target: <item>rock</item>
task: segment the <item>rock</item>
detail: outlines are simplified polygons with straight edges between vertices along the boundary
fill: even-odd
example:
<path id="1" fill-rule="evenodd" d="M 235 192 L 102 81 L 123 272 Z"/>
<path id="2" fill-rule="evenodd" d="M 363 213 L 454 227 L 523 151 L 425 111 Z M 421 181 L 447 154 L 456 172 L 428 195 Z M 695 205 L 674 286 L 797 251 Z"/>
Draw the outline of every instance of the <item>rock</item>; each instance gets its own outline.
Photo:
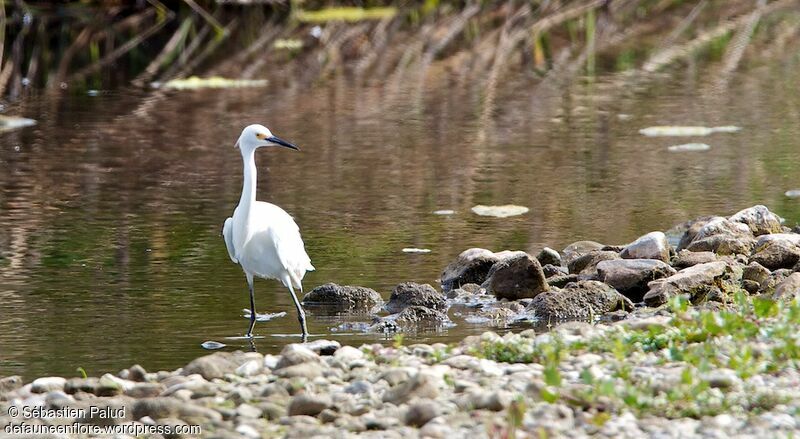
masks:
<path id="1" fill-rule="evenodd" d="M 147 381 L 147 372 L 140 364 L 136 364 L 130 368 L 127 379 L 136 382 L 142 382 Z"/>
<path id="2" fill-rule="evenodd" d="M 253 399 L 253 393 L 248 387 L 240 386 L 235 388 L 228 394 L 226 399 L 231 401 L 238 406 Z"/>
<path id="3" fill-rule="evenodd" d="M 122 379 L 111 374 L 104 374 L 99 380 L 95 392 L 99 396 L 111 396 L 118 395 L 135 386 L 135 383 L 131 381 Z"/>
<path id="4" fill-rule="evenodd" d="M 760 289 L 760 283 L 748 279 L 744 279 L 742 282 L 742 286 L 744 290 L 746 290 L 749 294 L 754 295 L 758 294 Z"/>
<path id="5" fill-rule="evenodd" d="M 693 241 L 701 240 L 719 234 L 744 237 L 753 237 L 752 233 L 747 225 L 738 222 L 734 222 L 722 217 L 714 217 L 702 226 L 698 231 Z"/>
<path id="6" fill-rule="evenodd" d="M 236 409 L 237 416 L 245 418 L 251 418 L 256 419 L 262 417 L 262 410 L 252 405 L 245 403 L 239 405 Z"/>
<path id="7" fill-rule="evenodd" d="M 563 288 L 569 283 L 578 282 L 580 279 L 577 274 L 568 274 L 564 275 L 554 276 L 547 279 L 548 285 L 552 287 Z"/>
<path id="8" fill-rule="evenodd" d="M 799 296 L 800 296 L 800 273 L 796 272 L 787 277 L 775 286 L 774 292 L 770 297 L 774 300 L 790 301 Z"/>
<path id="9" fill-rule="evenodd" d="M 718 259 L 715 253 L 707 251 L 696 251 L 680 250 L 672 262 L 672 266 L 678 269 L 687 268 L 696 265 L 709 262 L 713 262 Z"/>
<path id="10" fill-rule="evenodd" d="M 0 395 L 10 392 L 22 387 L 23 383 L 21 376 L 16 375 L 0 378 Z"/>
<path id="11" fill-rule="evenodd" d="M 511 403 L 512 399 L 512 395 L 508 392 L 500 390 L 494 391 L 489 391 L 477 389 L 468 393 L 459 405 L 463 409 L 501 411 L 506 409 Z"/>
<path id="12" fill-rule="evenodd" d="M 718 369 L 713 369 L 710 371 L 701 375 L 700 379 L 707 382 L 711 388 L 716 388 L 729 389 L 742 386 L 742 381 L 738 376 L 734 370 L 723 368 Z"/>
<path id="13" fill-rule="evenodd" d="M 600 262 L 606 260 L 620 259 L 618 252 L 603 250 L 597 250 L 585 254 L 572 260 L 567 267 L 570 274 L 588 275 L 592 275 L 596 274 L 596 265 Z"/>
<path id="14" fill-rule="evenodd" d="M 793 268 L 800 260 L 800 247 L 797 246 L 787 241 L 781 240 L 768 241 L 762 246 L 758 247 L 750 257 L 750 261 L 756 262 L 770 270 L 774 270 L 784 268 Z"/>
<path id="15" fill-rule="evenodd" d="M 558 276 L 565 275 L 569 274 L 567 269 L 565 267 L 550 265 L 552 264 L 548 264 L 541 267 L 546 278 L 549 278 L 554 276 Z"/>
<path id="16" fill-rule="evenodd" d="M 124 391 L 124 394 L 127 396 L 138 399 L 158 396 L 166 389 L 163 385 L 159 383 L 143 383 L 141 382 L 136 384 L 132 387 Z"/>
<path id="17" fill-rule="evenodd" d="M 752 233 L 756 236 L 768 234 L 779 233 L 782 231 L 782 219 L 777 215 L 771 212 L 766 206 L 761 205 L 757 205 L 738 212 L 729 218 L 730 221 L 742 223 L 748 226 Z"/>
<path id="18" fill-rule="evenodd" d="M 696 252 L 703 252 L 710 251 L 722 255 L 750 254 L 755 244 L 753 239 L 748 237 L 742 237 L 720 234 L 715 235 L 696 241 L 689 245 L 688 250 Z"/>
<path id="19" fill-rule="evenodd" d="M 563 289 L 552 289 L 535 297 L 526 310 L 533 313 L 539 320 L 557 319 L 555 320 L 566 319 L 587 318 L 592 315 L 598 316 L 604 313 L 621 309 L 629 311 L 633 309 L 633 303 L 613 288 L 601 282 L 595 281 L 581 281 L 569 284 Z"/>
<path id="20" fill-rule="evenodd" d="M 578 241 L 569 245 L 561 252 L 563 264 L 569 266 L 574 260 L 591 252 L 600 250 L 604 248 L 604 245 L 594 241 Z"/>
<path id="21" fill-rule="evenodd" d="M 404 309 L 411 306 L 418 306 L 430 308 L 436 310 L 444 310 L 447 308 L 445 296 L 437 291 L 429 284 L 419 284 L 412 282 L 406 282 L 400 284 L 395 287 L 385 308 L 389 313 L 399 313 Z"/>
<path id="22" fill-rule="evenodd" d="M 420 371 L 410 379 L 386 391 L 383 396 L 383 401 L 392 403 L 396 405 L 407 402 L 414 397 L 419 398 L 428 398 L 435 399 L 439 394 L 439 384 L 442 380 L 429 373 Z"/>
<path id="23" fill-rule="evenodd" d="M 62 377 L 43 377 L 34 380 L 31 385 L 31 392 L 36 393 L 46 393 L 57 390 L 63 391 L 66 383 L 66 379 Z"/>
<path id="24" fill-rule="evenodd" d="M 404 416 L 404 420 L 405 424 L 419 428 L 426 424 L 432 419 L 440 415 L 441 411 L 441 403 L 429 399 L 425 399 L 412 404 L 408 408 Z"/>
<path id="25" fill-rule="evenodd" d="M 548 285 L 538 261 L 523 252 L 516 252 L 495 264 L 491 269 L 482 287 L 486 289 L 488 293 L 493 294 L 499 299 L 515 300 L 534 297 L 538 294 L 548 289 Z"/>
<path id="26" fill-rule="evenodd" d="M 258 374 L 262 371 L 263 367 L 263 361 L 253 360 L 248 360 L 248 361 L 239 366 L 235 371 L 236 375 L 244 377 L 248 377 L 253 376 Z"/>
<path id="27" fill-rule="evenodd" d="M 649 289 L 643 299 L 647 306 L 656 307 L 666 303 L 670 298 L 680 294 L 688 294 L 693 302 L 704 300 L 709 291 L 709 287 L 717 287 L 724 284 L 728 290 L 736 287 L 741 279 L 742 270 L 729 266 L 725 261 L 717 261 L 697 265 L 684 269 L 672 276 L 650 282 Z"/>
<path id="28" fill-rule="evenodd" d="M 677 249 L 678 252 L 687 248 L 696 237 L 699 231 L 712 220 L 722 217 L 708 216 L 697 218 L 686 223 L 682 226 L 685 230 L 679 242 Z"/>
<path id="29" fill-rule="evenodd" d="M 664 233 L 659 231 L 655 231 L 642 236 L 637 239 L 623 248 L 619 255 L 622 259 L 653 259 L 665 262 L 669 262 L 670 258 L 670 246 Z"/>
<path id="30" fill-rule="evenodd" d="M 542 266 L 548 265 L 552 265 L 556 267 L 560 267 L 562 262 L 560 254 L 555 250 L 548 247 L 544 247 L 538 254 L 536 258 Z"/>
<path id="31" fill-rule="evenodd" d="M 494 253 L 488 250 L 480 248 L 471 248 L 460 253 L 457 258 L 446 267 L 441 275 L 441 283 L 443 291 L 447 292 L 468 283 L 481 284 L 485 281 L 490 269 L 499 259 Z"/>
<path id="32" fill-rule="evenodd" d="M 730 221 L 721 217 L 713 217 L 705 222 L 697 231 L 693 239 L 686 245 L 686 249 L 692 251 L 709 251 L 724 255 L 733 254 L 750 254 L 751 251 L 755 244 L 755 240 L 748 226 L 742 223 Z M 682 239 L 682 243 L 686 235 Z"/>
<path id="33" fill-rule="evenodd" d="M 281 369 L 290 366 L 306 363 L 316 363 L 320 362 L 320 356 L 303 344 L 293 343 L 287 345 L 282 349 L 280 358 L 276 366 L 277 369 Z"/>
<path id="34" fill-rule="evenodd" d="M 356 348 L 351 346 L 345 345 L 338 349 L 333 355 L 333 357 L 347 364 L 348 364 L 355 360 L 359 360 L 364 358 L 364 353 L 360 350 Z"/>
<path id="35" fill-rule="evenodd" d="M 608 284 L 627 297 L 638 303 L 647 291 L 649 282 L 658 279 L 667 277 L 676 274 L 676 270 L 660 260 L 650 259 L 619 259 L 615 260 L 605 260 L 597 264 L 598 280 Z"/>
<path id="36" fill-rule="evenodd" d="M 177 418 L 191 424 L 201 424 L 211 421 L 222 421 L 222 415 L 218 412 L 212 409 L 193 404 L 173 397 L 159 397 L 155 398 L 145 398 L 137 400 L 133 405 L 132 415 L 134 420 L 138 420 L 146 416 L 153 419 L 172 418 Z"/>
<path id="37" fill-rule="evenodd" d="M 314 363 L 303 363 L 274 370 L 275 375 L 282 378 L 300 378 L 313 379 L 322 376 L 323 369 L 320 364 Z"/>
<path id="38" fill-rule="evenodd" d="M 800 234 L 796 233 L 775 233 L 777 234 L 763 235 L 759 236 L 756 242 L 756 248 L 759 248 L 772 241 L 783 241 L 787 243 L 792 244 L 796 246 L 800 246 Z"/>
<path id="39" fill-rule="evenodd" d="M 752 262 L 743 268 L 742 280 L 748 280 L 753 281 L 759 284 L 765 281 L 770 277 L 771 273 L 770 271 L 760 264 L 756 262 Z"/>
<path id="40" fill-rule="evenodd" d="M 226 352 L 217 352 L 212 354 L 197 358 L 184 367 L 182 371 L 182 375 L 187 375 L 198 374 L 207 380 L 224 377 L 225 374 L 234 373 L 240 364 L 234 360 L 234 354 Z"/>
<path id="41" fill-rule="evenodd" d="M 288 407 L 288 416 L 295 416 L 301 415 L 312 416 L 317 416 L 324 410 L 330 408 L 332 405 L 331 399 L 326 395 L 314 395 L 302 393 L 293 397 Z"/>
<path id="42" fill-rule="evenodd" d="M 303 298 L 303 305 L 311 307 L 318 306 L 324 306 L 340 311 L 355 311 L 372 312 L 381 305 L 383 301 L 379 293 L 371 289 L 357 286 L 341 286 L 334 283 L 328 283 L 317 287 L 308 292 Z"/>
<path id="43" fill-rule="evenodd" d="M 792 271 L 787 269 L 780 269 L 774 271 L 770 274 L 768 278 L 761 282 L 759 289 L 760 293 L 767 296 L 772 296 L 775 290 L 776 286 L 783 282 L 786 278 L 792 274 Z"/>
<path id="44" fill-rule="evenodd" d="M 78 392 L 82 392 L 94 394 L 96 391 L 98 385 L 99 379 L 94 377 L 87 378 L 71 378 L 66 381 L 64 387 L 64 392 L 68 394 L 74 394 Z"/>
<path id="45" fill-rule="evenodd" d="M 440 325 L 441 324 L 450 323 L 450 319 L 442 312 L 435 309 L 419 306 L 411 306 L 404 309 L 394 318 L 395 323 L 402 325 L 411 325 L 423 323 L 434 324 Z"/>
<path id="46" fill-rule="evenodd" d="M 338 341 L 332 340 L 319 339 L 310 342 L 304 343 L 304 346 L 311 350 L 319 355 L 328 356 L 332 355 L 342 346 Z"/>

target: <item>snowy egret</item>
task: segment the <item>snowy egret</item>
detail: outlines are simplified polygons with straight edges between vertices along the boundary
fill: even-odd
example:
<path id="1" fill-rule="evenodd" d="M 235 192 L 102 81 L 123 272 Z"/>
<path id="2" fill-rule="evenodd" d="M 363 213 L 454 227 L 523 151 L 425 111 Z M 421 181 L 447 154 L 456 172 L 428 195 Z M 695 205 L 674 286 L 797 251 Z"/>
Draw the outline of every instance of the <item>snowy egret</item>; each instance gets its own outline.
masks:
<path id="1" fill-rule="evenodd" d="M 295 288 L 302 290 L 301 282 L 306 272 L 315 270 L 306 252 L 297 225 L 289 214 L 276 205 L 256 200 L 257 171 L 255 161 L 255 150 L 267 146 L 278 146 L 299 150 L 296 146 L 275 136 L 264 126 L 255 124 L 245 127 L 235 145 L 240 150 L 243 161 L 243 186 L 239 204 L 235 209 L 232 217 L 226 219 L 223 228 L 223 235 L 230 258 L 241 266 L 246 276 L 250 295 L 250 325 L 246 336 L 251 338 L 256 319 L 256 313 L 254 299 L 254 277 L 279 280 L 290 292 L 296 308 L 304 342 L 308 333 L 303 309 L 295 293 Z"/>

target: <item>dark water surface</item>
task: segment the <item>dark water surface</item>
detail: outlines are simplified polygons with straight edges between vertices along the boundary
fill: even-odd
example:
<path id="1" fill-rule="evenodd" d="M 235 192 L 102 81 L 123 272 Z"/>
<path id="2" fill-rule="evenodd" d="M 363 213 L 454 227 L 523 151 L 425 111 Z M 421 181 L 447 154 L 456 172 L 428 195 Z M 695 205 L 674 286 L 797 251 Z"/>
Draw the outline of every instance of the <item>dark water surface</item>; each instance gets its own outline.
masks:
<path id="1" fill-rule="evenodd" d="M 240 268 L 229 261 L 220 233 L 223 220 L 232 213 L 241 191 L 241 157 L 232 146 L 243 125 L 259 122 L 302 147 L 302 151 L 262 150 L 258 152 L 259 198 L 280 205 L 296 218 L 316 270 L 304 278 L 306 290 L 326 282 L 372 287 L 387 297 L 392 287 L 403 280 L 435 284 L 441 269 L 460 251 L 474 246 L 535 251 L 546 245 L 559 249 L 581 238 L 617 245 L 706 213 L 729 214 L 754 204 L 766 204 L 793 225 L 800 219 L 800 200 L 784 197 L 785 190 L 800 188 L 800 77 L 795 60 L 751 68 L 720 85 L 692 69 L 641 83 L 611 76 L 552 90 L 522 82 L 503 87 L 492 123 L 482 122 L 480 94 L 460 85 L 419 90 L 353 89 L 337 81 L 325 88 L 224 90 L 169 93 L 135 91 L 37 98 L 7 112 L 37 119 L 39 125 L 0 135 L 0 374 L 77 376 L 77 366 L 94 375 L 140 363 L 149 370 L 178 368 L 205 351 L 199 345 L 206 340 L 224 341 L 232 348 L 246 348 L 244 341 L 225 339 L 247 330 L 241 310 L 248 306 L 246 283 Z M 291 298 L 276 281 L 256 282 L 256 302 L 259 312 L 287 311 L 286 317 L 256 326 L 258 350 L 275 353 L 298 332 Z M 742 132 L 697 138 L 646 138 L 637 132 L 643 127 L 666 124 L 742 126 Z M 330 330 L 344 321 L 369 321 L 367 317 L 328 317 L 309 313 L 309 331 L 346 343 L 387 342 L 386 336 Z M 485 325 L 471 324 L 450 312 L 457 326 L 443 331 L 406 334 L 406 342 L 450 342 L 487 329 Z M 505 219 L 479 217 L 469 212 L 472 205 L 511 203 L 531 207 L 527 215 Z M 671 153 L 667 146 L 696 141 L 712 145 L 708 152 Z M 403 254 L 403 247 L 430 248 L 430 254 Z M 432 215 L 438 209 L 456 210 L 453 216 Z"/>

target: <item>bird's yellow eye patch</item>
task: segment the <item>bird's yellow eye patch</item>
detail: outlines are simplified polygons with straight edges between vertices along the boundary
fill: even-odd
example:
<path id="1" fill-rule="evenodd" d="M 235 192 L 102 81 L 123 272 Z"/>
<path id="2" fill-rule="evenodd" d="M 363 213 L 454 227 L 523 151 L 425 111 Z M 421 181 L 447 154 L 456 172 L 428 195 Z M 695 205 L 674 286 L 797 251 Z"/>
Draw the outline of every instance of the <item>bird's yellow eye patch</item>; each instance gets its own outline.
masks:
<path id="1" fill-rule="evenodd" d="M 256 136 L 259 140 L 263 140 L 266 139 L 267 136 L 265 134 L 261 133 L 257 133 Z"/>

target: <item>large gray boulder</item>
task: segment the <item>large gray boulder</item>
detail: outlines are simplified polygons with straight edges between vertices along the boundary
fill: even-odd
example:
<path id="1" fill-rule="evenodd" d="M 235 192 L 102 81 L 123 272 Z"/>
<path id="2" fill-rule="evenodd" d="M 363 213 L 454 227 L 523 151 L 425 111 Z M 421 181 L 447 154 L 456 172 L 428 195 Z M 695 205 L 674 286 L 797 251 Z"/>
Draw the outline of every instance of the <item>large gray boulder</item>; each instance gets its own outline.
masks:
<path id="1" fill-rule="evenodd" d="M 605 313 L 620 310 L 633 311 L 633 304 L 630 300 L 608 285 L 598 281 L 582 281 L 569 284 L 563 289 L 552 288 L 548 291 L 537 295 L 525 309 L 541 320 L 585 319 L 593 315 L 598 316 Z"/>
<path id="2" fill-rule="evenodd" d="M 630 244 L 624 247 L 619 256 L 624 259 L 653 259 L 665 262 L 669 262 L 670 258 L 670 246 L 664 233 L 659 231 L 654 231 L 640 237 Z"/>
<path id="3" fill-rule="evenodd" d="M 437 291 L 430 284 L 420 284 L 412 282 L 407 282 L 397 285 L 393 290 L 389 300 L 384 307 L 389 313 L 399 313 L 404 309 L 411 306 L 418 306 L 425 307 L 437 310 L 445 310 L 447 306 L 445 296 Z"/>
<path id="4" fill-rule="evenodd" d="M 367 312 L 372 311 L 383 303 L 383 301 L 379 293 L 374 290 L 368 288 L 357 286 L 344 286 L 333 283 L 328 283 L 317 287 L 306 294 L 303 298 L 303 306 L 319 306 L 333 309 L 337 311 L 363 311 Z"/>
<path id="5" fill-rule="evenodd" d="M 480 285 L 485 281 L 490 269 L 500 259 L 496 254 L 486 249 L 478 248 L 471 248 L 459 254 L 456 259 L 449 264 L 443 271 L 440 277 L 442 289 L 445 292 L 458 288 L 462 285 L 471 283 Z"/>
<path id="6" fill-rule="evenodd" d="M 749 260 L 756 262 L 770 270 L 774 270 L 784 268 L 793 268 L 800 260 L 800 247 L 787 240 L 769 240 L 763 245 L 755 249 Z"/>
<path id="7" fill-rule="evenodd" d="M 756 236 L 768 234 L 779 233 L 782 231 L 782 224 L 783 220 L 777 215 L 771 212 L 766 206 L 761 205 L 757 205 L 738 212 L 729 218 L 729 220 L 747 225 L 752 233 Z"/>
<path id="8" fill-rule="evenodd" d="M 534 297 L 538 294 L 548 289 L 548 284 L 538 260 L 523 252 L 515 252 L 506 255 L 503 259 L 493 265 L 482 287 L 486 289 L 487 293 L 494 294 L 498 299 L 516 300 Z"/>
<path id="9" fill-rule="evenodd" d="M 737 290 L 742 277 L 742 269 L 737 266 L 730 265 L 724 261 L 717 261 L 697 265 L 684 269 L 672 276 L 650 282 L 648 291 L 643 298 L 646 305 L 655 307 L 664 304 L 672 297 L 682 294 L 688 294 L 693 303 L 703 302 L 709 295 L 718 294 L 725 294 Z"/>
<path id="10" fill-rule="evenodd" d="M 676 274 L 676 270 L 660 260 L 650 259 L 619 259 L 602 261 L 597 264 L 598 280 L 608 284 L 627 297 L 636 302 L 640 301 L 648 289 L 648 283 L 654 280 L 667 277 Z"/>
<path id="11" fill-rule="evenodd" d="M 723 255 L 729 255 L 740 254 L 749 255 L 755 245 L 755 240 L 749 226 L 746 224 L 721 217 L 705 217 L 697 220 L 691 224 L 681 239 L 678 250 L 685 249 L 696 252 L 703 251 L 708 251 Z"/>

